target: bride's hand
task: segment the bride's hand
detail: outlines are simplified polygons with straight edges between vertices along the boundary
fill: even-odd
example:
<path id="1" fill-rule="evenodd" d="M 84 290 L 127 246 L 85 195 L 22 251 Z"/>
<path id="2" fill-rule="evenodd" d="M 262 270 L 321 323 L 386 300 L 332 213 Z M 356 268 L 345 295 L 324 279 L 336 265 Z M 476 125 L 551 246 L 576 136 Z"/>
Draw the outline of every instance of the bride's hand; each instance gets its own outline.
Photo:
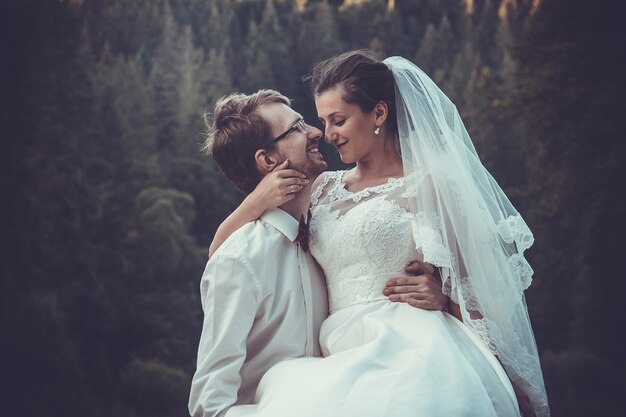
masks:
<path id="1" fill-rule="evenodd" d="M 261 217 L 266 210 L 277 207 L 294 198 L 295 194 L 301 190 L 309 181 L 305 175 L 296 170 L 288 169 L 288 159 L 263 178 L 257 186 L 243 201 L 239 207 L 221 223 L 215 234 L 209 250 L 209 258 L 228 237 L 242 226 Z"/>
<path id="2" fill-rule="evenodd" d="M 252 192 L 246 197 L 245 201 L 248 205 L 261 213 L 268 209 L 277 207 L 294 198 L 295 196 L 309 181 L 304 174 L 299 171 L 287 168 L 290 161 L 286 160 L 279 165 L 270 173 L 266 175 Z"/>
<path id="3" fill-rule="evenodd" d="M 390 301 L 397 302 L 404 302 L 415 307 L 427 310 L 445 310 L 448 303 L 448 297 L 442 293 L 441 282 L 434 275 L 434 268 L 430 264 L 414 260 L 405 267 L 405 272 L 413 275 L 390 279 L 383 290 L 383 294 L 389 296 Z"/>

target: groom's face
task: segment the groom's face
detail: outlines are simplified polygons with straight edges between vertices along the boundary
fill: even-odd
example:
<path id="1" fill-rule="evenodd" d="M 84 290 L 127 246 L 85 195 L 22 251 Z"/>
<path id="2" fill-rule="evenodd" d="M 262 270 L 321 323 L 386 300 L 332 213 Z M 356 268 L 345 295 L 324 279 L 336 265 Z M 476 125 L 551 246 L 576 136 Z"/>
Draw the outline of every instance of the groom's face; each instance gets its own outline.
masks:
<path id="1" fill-rule="evenodd" d="M 318 149 L 319 141 L 323 136 L 320 130 L 307 124 L 300 125 L 299 128 L 292 128 L 303 118 L 286 104 L 278 103 L 271 103 L 259 107 L 258 112 L 271 125 L 272 138 L 283 137 L 275 141 L 273 150 L 268 152 L 269 156 L 277 165 L 289 159 L 289 167 L 300 171 L 310 178 L 315 178 L 326 169 L 327 165 Z M 283 136 L 286 131 L 290 133 Z"/>

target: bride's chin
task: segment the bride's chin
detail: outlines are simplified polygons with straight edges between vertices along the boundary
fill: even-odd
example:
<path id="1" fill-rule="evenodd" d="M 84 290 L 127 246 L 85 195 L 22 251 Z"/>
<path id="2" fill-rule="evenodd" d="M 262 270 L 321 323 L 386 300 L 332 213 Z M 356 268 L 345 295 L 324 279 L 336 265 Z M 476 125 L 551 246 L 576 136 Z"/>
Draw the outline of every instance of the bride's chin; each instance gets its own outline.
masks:
<path id="1" fill-rule="evenodd" d="M 354 158 L 350 157 L 349 155 L 345 155 L 341 153 L 339 153 L 340 158 L 343 163 L 347 164 L 351 164 L 355 162 Z"/>

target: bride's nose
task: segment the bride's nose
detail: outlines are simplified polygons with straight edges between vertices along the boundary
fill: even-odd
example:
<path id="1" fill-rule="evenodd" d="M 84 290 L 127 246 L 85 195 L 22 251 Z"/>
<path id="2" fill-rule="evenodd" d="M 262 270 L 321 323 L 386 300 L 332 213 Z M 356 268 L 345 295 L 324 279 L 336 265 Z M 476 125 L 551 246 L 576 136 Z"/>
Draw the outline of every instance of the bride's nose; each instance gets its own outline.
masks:
<path id="1" fill-rule="evenodd" d="M 324 134 L 325 140 L 328 144 L 332 144 L 333 142 L 337 140 L 338 136 L 337 134 L 332 132 L 332 131 L 329 127 L 325 127 L 325 131 Z"/>

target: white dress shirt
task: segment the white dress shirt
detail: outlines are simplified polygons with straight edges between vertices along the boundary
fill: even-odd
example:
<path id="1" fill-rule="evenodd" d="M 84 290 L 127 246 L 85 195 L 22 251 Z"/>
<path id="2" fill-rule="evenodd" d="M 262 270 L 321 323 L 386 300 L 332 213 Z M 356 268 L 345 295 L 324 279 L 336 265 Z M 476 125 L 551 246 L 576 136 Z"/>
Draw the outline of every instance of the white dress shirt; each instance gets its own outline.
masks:
<path id="1" fill-rule="evenodd" d="M 283 360 L 306 356 L 320 356 L 318 338 L 321 324 L 328 314 L 326 289 L 322 273 L 314 259 L 294 242 L 298 232 L 298 220 L 282 210 L 273 209 L 268 211 L 256 222 L 245 225 L 229 237 L 207 263 L 200 285 L 204 319 L 198 352 L 197 369 L 192 381 L 189 403 L 190 414 L 195 417 L 223 417 L 231 406 L 252 403 L 260 379 L 269 368 Z"/>

